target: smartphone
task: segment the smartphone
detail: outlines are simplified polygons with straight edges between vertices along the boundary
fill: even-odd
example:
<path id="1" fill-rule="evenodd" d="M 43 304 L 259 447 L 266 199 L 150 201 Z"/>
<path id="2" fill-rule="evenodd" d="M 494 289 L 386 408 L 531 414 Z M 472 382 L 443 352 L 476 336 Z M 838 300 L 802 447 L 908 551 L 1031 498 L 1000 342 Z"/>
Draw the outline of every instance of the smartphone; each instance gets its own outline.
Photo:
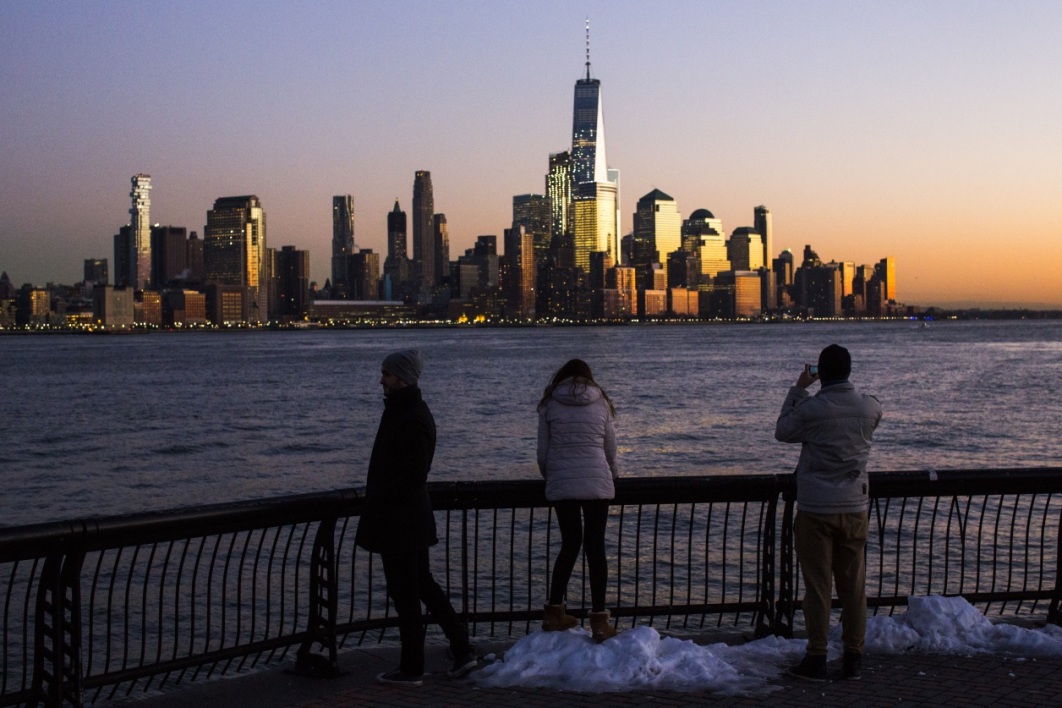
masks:
<path id="1" fill-rule="evenodd" d="M 807 367 L 809 375 L 814 378 L 818 378 L 819 374 L 817 365 L 808 365 Z"/>

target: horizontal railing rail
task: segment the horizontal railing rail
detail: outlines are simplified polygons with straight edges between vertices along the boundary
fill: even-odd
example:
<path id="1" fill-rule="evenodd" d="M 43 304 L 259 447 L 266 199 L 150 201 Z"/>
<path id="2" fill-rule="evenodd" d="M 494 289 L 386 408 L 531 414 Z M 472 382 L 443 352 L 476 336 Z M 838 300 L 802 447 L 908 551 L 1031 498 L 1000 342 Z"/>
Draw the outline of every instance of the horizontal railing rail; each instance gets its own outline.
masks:
<path id="1" fill-rule="evenodd" d="M 0 641 L 0 705 L 77 705 L 276 662 L 294 653 L 297 670 L 325 674 L 335 671 L 337 652 L 350 645 L 396 639 L 397 621 L 387 600 L 379 559 L 352 543 L 364 501 L 361 490 L 352 489 L 160 512 L 68 521 L 0 529 Z M 619 624 L 656 624 L 673 633 L 728 627 L 759 635 L 792 635 L 799 621 L 800 579 L 792 544 L 795 487 L 792 475 L 619 479 L 608 526 L 610 607 Z M 871 532 L 867 551 L 868 603 L 874 612 L 893 612 L 914 595 L 961 595 L 987 612 L 1060 623 L 1062 468 L 872 473 Z M 541 617 L 558 537 L 541 481 L 431 483 L 441 543 L 432 554 L 433 570 L 478 637 L 515 637 L 532 631 Z M 569 596 L 569 609 L 579 616 L 588 599 L 587 574 L 576 571 Z"/>

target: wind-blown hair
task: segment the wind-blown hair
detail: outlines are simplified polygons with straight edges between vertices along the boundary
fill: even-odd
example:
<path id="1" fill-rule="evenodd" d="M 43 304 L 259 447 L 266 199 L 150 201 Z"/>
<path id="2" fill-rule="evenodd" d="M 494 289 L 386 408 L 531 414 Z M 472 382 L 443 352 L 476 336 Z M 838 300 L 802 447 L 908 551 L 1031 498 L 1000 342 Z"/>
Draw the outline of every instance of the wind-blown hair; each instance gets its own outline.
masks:
<path id="1" fill-rule="evenodd" d="M 539 412 L 543 409 L 557 387 L 569 379 L 572 393 L 579 393 L 588 386 L 596 387 L 606 402 L 612 417 L 616 418 L 616 411 L 613 403 L 607 394 L 594 379 L 589 365 L 581 359 L 571 359 L 558 370 L 545 390 L 543 396 L 536 407 Z"/>

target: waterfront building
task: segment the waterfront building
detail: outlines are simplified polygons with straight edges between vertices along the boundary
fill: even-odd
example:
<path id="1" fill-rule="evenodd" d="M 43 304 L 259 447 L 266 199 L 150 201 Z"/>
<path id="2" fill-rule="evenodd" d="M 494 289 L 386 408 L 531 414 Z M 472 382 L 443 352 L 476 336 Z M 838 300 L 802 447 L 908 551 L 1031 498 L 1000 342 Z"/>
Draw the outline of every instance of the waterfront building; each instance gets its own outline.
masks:
<path id="1" fill-rule="evenodd" d="M 721 219 L 716 218 L 708 209 L 697 209 L 683 222 L 682 233 L 683 249 L 698 253 L 700 261 L 701 274 L 706 279 L 713 279 L 718 273 L 732 269 L 727 253 L 726 241 Z"/>
<path id="2" fill-rule="evenodd" d="M 652 262 L 661 264 L 666 284 L 668 255 L 682 247 L 682 217 L 673 198 L 657 188 L 639 199 L 634 217 L 634 239 L 636 244 L 643 243 L 654 254 Z"/>
<path id="3" fill-rule="evenodd" d="M 524 225 L 514 223 L 513 227 L 504 231 L 504 257 L 506 276 L 507 314 L 513 318 L 526 321 L 535 318 L 535 283 L 537 271 L 535 260 L 535 236 L 526 229 Z"/>
<path id="4" fill-rule="evenodd" d="M 132 188 L 129 196 L 132 201 L 130 211 L 130 245 L 132 250 L 129 256 L 131 271 L 130 282 L 135 289 L 146 289 L 152 287 L 151 274 L 152 259 L 151 254 L 150 192 L 152 188 L 150 174 L 136 174 L 131 179 Z"/>
<path id="5" fill-rule="evenodd" d="M 828 263 L 824 264 L 819 261 L 808 259 L 796 274 L 797 286 L 802 298 L 800 303 L 810 315 L 819 318 L 839 317 L 842 313 L 843 288 L 840 268 L 837 263 Z"/>
<path id="6" fill-rule="evenodd" d="M 280 321 L 293 321 L 302 320 L 308 312 L 310 300 L 309 294 L 310 272 L 310 253 L 306 250 L 300 250 L 293 246 L 282 246 L 280 251 L 275 253 L 275 302 L 269 319 Z M 344 262 L 349 254 L 342 254 Z M 345 271 L 341 276 L 346 277 Z"/>
<path id="7" fill-rule="evenodd" d="M 134 320 L 135 324 L 149 325 L 155 327 L 161 327 L 163 323 L 162 316 L 162 302 L 161 293 L 157 290 L 144 290 L 135 292 L 134 301 Z"/>
<path id="8" fill-rule="evenodd" d="M 699 298 L 697 290 L 684 287 L 668 287 L 669 306 L 669 310 L 673 316 L 684 318 L 696 318 L 699 314 Z"/>
<path id="9" fill-rule="evenodd" d="M 762 242 L 762 263 L 764 267 L 771 268 L 773 257 L 773 228 L 771 212 L 767 207 L 761 205 L 754 208 L 754 228 L 756 232 L 760 234 Z"/>
<path id="10" fill-rule="evenodd" d="M 356 251 L 355 238 L 355 216 L 353 198 L 351 194 L 333 196 L 332 205 L 332 214 L 333 234 L 332 241 L 331 282 L 333 294 L 339 294 L 340 298 L 349 297 L 350 287 L 347 277 L 349 268 L 348 259 Z"/>
<path id="11" fill-rule="evenodd" d="M 449 274 L 449 234 L 446 216 L 442 213 L 437 213 L 432 216 L 435 265 L 435 282 L 436 286 L 442 285 L 445 281 Z"/>
<path id="12" fill-rule="evenodd" d="M 616 266 L 609 271 L 607 283 L 608 287 L 616 289 L 619 294 L 621 313 L 621 317 L 631 317 L 637 314 L 638 298 L 637 273 L 635 268 L 628 266 Z"/>
<path id="13" fill-rule="evenodd" d="M 670 253 L 667 260 L 667 281 L 668 287 L 684 287 L 696 290 L 701 282 L 699 254 L 683 249 L 679 249 Z"/>
<path id="14" fill-rule="evenodd" d="M 3 271 L 0 275 L 0 299 L 14 299 L 17 295 L 17 290 L 6 271 Z"/>
<path id="15" fill-rule="evenodd" d="M 418 297 L 428 300 L 434 287 L 436 270 L 433 225 L 434 204 L 433 189 L 430 172 L 425 170 L 415 171 L 413 191 L 412 224 L 413 238 L 413 279 Z"/>
<path id="16" fill-rule="evenodd" d="M 96 326 L 111 329 L 132 327 L 134 323 L 134 303 L 133 290 L 129 288 L 114 287 L 104 284 L 99 284 L 94 288 L 93 301 L 93 319 Z"/>
<path id="17" fill-rule="evenodd" d="M 347 276 L 350 287 L 349 299 L 361 301 L 373 301 L 379 299 L 380 261 L 380 254 L 376 253 L 371 249 L 361 249 L 349 258 L 350 269 Z"/>
<path id="18" fill-rule="evenodd" d="M 266 260 L 266 215 L 256 195 L 218 198 L 208 213 L 204 239 L 205 280 L 209 283 L 226 287 L 225 294 L 231 297 L 229 288 L 243 288 L 246 306 L 242 308 L 247 322 L 262 322 L 268 317 L 268 284 L 270 275 Z M 227 319 L 232 311 L 231 306 L 213 309 Z"/>
<path id="19" fill-rule="evenodd" d="M 184 289 L 167 290 L 163 295 L 162 306 L 162 316 L 163 326 L 170 327 L 176 327 L 197 325 L 201 326 L 207 324 L 206 311 L 206 295 L 200 292 Z"/>
<path id="20" fill-rule="evenodd" d="M 187 229 L 182 227 L 156 225 L 151 227 L 151 281 L 156 289 L 160 289 L 186 278 L 188 265 Z"/>
<path id="21" fill-rule="evenodd" d="M 644 318 L 650 318 L 666 316 L 668 308 L 668 294 L 666 289 L 644 289 L 638 291 L 639 305 L 639 315 Z"/>
<path id="22" fill-rule="evenodd" d="M 549 249 L 552 231 L 551 199 L 545 195 L 537 194 L 525 194 L 513 196 L 512 215 L 512 226 L 514 230 L 521 227 L 532 236 L 534 264 L 536 268 L 544 264 L 549 256 Z"/>
<path id="23" fill-rule="evenodd" d="M 413 306 L 390 300 L 361 301 L 343 300 L 314 300 L 310 302 L 307 318 L 313 322 L 349 324 L 375 324 L 413 321 L 416 315 Z"/>
<path id="24" fill-rule="evenodd" d="M 591 77 L 589 50 L 589 27 L 587 30 L 586 77 L 576 81 L 574 96 L 571 166 L 575 266 L 587 270 L 589 266 L 589 253 L 596 251 L 606 251 L 617 263 L 620 257 L 617 211 L 619 202 L 618 185 L 610 180 L 606 156 L 605 136 L 600 81 Z"/>
<path id="25" fill-rule="evenodd" d="M 198 236 L 196 231 L 190 232 L 186 243 L 187 253 L 186 259 L 187 265 L 187 275 L 186 282 L 198 284 L 203 282 L 204 278 L 204 256 L 203 241 Z"/>
<path id="26" fill-rule="evenodd" d="M 387 253 L 384 263 L 384 290 L 383 299 L 388 300 L 404 300 L 407 293 L 410 274 L 407 246 L 407 214 L 400 209 L 397 197 L 393 209 L 387 214 Z"/>
<path id="27" fill-rule="evenodd" d="M 622 263 L 622 254 L 618 242 L 619 236 L 622 232 L 621 201 L 620 170 L 617 168 L 607 167 L 607 172 L 608 182 L 614 186 L 616 195 L 615 200 L 616 207 L 615 226 L 614 225 L 617 242 L 617 248 L 615 252 L 611 254 L 617 264 Z"/>
<path id="28" fill-rule="evenodd" d="M 572 197 L 572 179 L 570 154 L 567 150 L 561 153 L 549 154 L 549 170 L 546 177 L 546 195 L 550 212 L 550 240 L 547 247 L 555 241 L 571 235 L 574 230 L 573 217 L 574 213 L 571 207 Z"/>
<path id="29" fill-rule="evenodd" d="M 765 206 L 761 205 L 754 208 L 754 228 L 761 236 L 763 248 L 763 267 L 770 271 L 773 267 L 773 228 L 771 212 Z M 778 308 L 777 290 L 773 285 L 774 279 L 768 274 L 766 281 L 766 295 L 764 299 L 764 308 L 771 311 Z"/>
<path id="30" fill-rule="evenodd" d="M 131 227 L 127 225 L 120 228 L 113 238 L 114 264 L 114 287 L 119 288 L 132 287 L 135 282 L 134 261 L 135 250 Z"/>
<path id="31" fill-rule="evenodd" d="M 887 285 L 881 275 L 879 268 L 876 265 L 873 269 L 873 273 L 866 282 L 866 311 L 869 316 L 876 317 L 880 317 L 885 315 L 888 309 Z"/>
<path id="32" fill-rule="evenodd" d="M 775 307 L 782 309 L 792 308 L 794 302 L 791 291 L 794 283 L 795 272 L 794 257 L 790 249 L 785 249 L 772 263 L 773 279 L 775 298 Z"/>
<path id="33" fill-rule="evenodd" d="M 761 277 L 759 272 L 731 270 L 718 274 L 713 291 L 713 316 L 728 319 L 758 317 L 763 310 Z"/>
<path id="34" fill-rule="evenodd" d="M 749 271 L 757 270 L 765 265 L 763 261 L 763 249 L 761 235 L 751 227 L 739 227 L 732 233 L 727 245 L 727 256 L 730 262 L 730 268 L 734 270 Z"/>
<path id="35" fill-rule="evenodd" d="M 499 286 L 499 257 L 497 251 L 497 235 L 479 235 L 471 251 L 472 257 L 475 258 L 479 267 L 478 286 L 481 292 Z"/>
<path id="36" fill-rule="evenodd" d="M 895 301 L 897 297 L 896 292 L 895 265 L 894 259 L 890 257 L 886 257 L 879 261 L 874 270 L 875 274 L 882 283 L 884 287 L 884 296 L 887 301 Z"/>
<path id="37" fill-rule="evenodd" d="M 854 262 L 848 261 L 838 263 L 842 286 L 842 297 L 851 297 L 854 293 L 854 283 L 856 271 Z"/>
<path id="38" fill-rule="evenodd" d="M 598 251 L 590 253 L 590 263 L 587 275 L 587 285 L 591 294 L 591 307 L 590 316 L 594 319 L 614 319 L 614 310 L 619 307 L 619 292 L 615 293 L 614 302 L 603 295 L 603 291 L 607 288 L 608 274 L 614 267 L 614 261 L 608 253 L 603 251 Z"/>
<path id="39" fill-rule="evenodd" d="M 107 284 L 109 279 L 108 270 L 108 263 L 107 259 L 84 259 L 83 282 L 86 285 Z M 0 293 L 0 298 L 4 297 L 3 293 Z"/>

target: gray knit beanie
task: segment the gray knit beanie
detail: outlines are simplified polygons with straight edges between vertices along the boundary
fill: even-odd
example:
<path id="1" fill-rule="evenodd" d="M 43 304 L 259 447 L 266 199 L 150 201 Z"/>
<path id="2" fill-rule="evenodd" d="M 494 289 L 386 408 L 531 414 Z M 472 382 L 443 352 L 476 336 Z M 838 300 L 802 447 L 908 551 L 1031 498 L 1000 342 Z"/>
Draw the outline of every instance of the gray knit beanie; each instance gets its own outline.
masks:
<path id="1" fill-rule="evenodd" d="M 417 385 L 423 366 L 423 360 L 418 350 L 407 350 L 389 354 L 383 361 L 382 368 L 390 372 L 409 385 Z"/>

